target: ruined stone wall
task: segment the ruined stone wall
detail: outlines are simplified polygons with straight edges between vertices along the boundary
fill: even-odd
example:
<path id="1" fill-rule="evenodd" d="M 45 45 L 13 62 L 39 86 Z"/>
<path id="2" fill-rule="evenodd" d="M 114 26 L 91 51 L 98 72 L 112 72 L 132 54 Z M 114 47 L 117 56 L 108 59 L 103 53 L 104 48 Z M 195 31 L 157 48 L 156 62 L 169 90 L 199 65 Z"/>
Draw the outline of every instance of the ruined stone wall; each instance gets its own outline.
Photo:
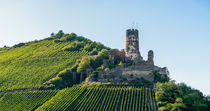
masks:
<path id="1" fill-rule="evenodd" d="M 130 81 L 143 78 L 151 82 L 153 82 L 154 78 L 154 77 L 151 70 L 149 71 L 134 70 L 124 70 L 122 73 L 122 77 L 128 79 L 126 80 Z"/>

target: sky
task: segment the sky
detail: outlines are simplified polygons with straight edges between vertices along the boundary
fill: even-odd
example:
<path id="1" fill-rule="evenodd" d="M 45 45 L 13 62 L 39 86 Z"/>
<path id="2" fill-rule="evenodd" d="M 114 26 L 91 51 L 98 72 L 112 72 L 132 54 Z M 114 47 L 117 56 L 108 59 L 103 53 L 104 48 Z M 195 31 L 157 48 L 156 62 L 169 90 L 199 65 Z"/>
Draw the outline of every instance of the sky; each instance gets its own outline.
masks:
<path id="1" fill-rule="evenodd" d="M 111 48 L 124 49 L 125 45 L 125 34 L 126 29 L 135 28 L 139 30 L 139 45 L 141 54 L 146 61 L 147 57 L 148 50 L 154 50 L 154 61 L 157 66 L 166 67 L 169 69 L 171 78 L 179 83 L 183 82 L 192 87 L 200 90 L 205 94 L 210 96 L 210 2 L 207 0 L 0 0 L 0 47 L 7 46 L 12 46 L 17 43 L 43 39 L 50 36 L 50 33 L 62 30 L 66 33 L 70 33 L 72 32 L 90 39 L 94 41 L 100 42 Z"/>

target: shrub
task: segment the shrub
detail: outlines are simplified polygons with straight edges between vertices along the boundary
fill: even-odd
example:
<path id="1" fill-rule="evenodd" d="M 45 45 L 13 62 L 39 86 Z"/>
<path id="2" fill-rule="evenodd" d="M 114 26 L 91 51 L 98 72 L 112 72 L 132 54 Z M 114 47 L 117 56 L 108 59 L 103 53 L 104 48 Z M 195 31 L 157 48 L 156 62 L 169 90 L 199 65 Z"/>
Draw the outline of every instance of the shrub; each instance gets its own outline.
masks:
<path id="1" fill-rule="evenodd" d="M 25 45 L 25 43 L 20 43 L 13 46 L 15 48 L 20 47 Z"/>

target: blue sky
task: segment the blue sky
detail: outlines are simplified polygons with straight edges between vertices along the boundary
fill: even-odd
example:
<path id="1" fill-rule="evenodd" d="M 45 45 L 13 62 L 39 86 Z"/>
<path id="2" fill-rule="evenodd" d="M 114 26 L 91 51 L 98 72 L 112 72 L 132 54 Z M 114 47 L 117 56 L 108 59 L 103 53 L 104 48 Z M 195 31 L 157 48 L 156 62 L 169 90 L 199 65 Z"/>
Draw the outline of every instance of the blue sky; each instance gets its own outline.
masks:
<path id="1" fill-rule="evenodd" d="M 153 49 L 155 56 L 155 64 L 159 66 L 165 66 L 169 69 L 171 78 L 179 82 L 184 82 L 192 87 L 200 90 L 205 94 L 210 94 L 210 2 L 206 0 L 149 0 L 99 0 L 32 0 L 0 0 L 0 47 L 3 47 L 4 45 L 11 46 L 20 42 L 25 42 L 37 39 L 42 39 L 49 36 L 51 32 L 57 32 L 62 29 L 64 32 L 69 33 L 73 32 L 86 37 L 92 40 L 100 42 L 112 48 L 124 49 L 125 45 L 125 30 L 129 28 L 138 28 L 140 37 L 140 51 L 144 59 L 147 59 L 147 54 L 148 50 Z M 133 22 L 137 23 L 139 25 L 133 26 Z"/>

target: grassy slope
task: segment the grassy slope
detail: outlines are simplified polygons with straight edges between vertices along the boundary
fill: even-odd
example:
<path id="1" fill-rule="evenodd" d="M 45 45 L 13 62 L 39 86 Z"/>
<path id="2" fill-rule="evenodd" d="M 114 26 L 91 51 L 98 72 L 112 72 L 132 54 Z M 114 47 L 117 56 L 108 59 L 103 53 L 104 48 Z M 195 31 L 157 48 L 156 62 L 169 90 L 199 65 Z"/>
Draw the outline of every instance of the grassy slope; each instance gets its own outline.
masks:
<path id="1" fill-rule="evenodd" d="M 53 40 L 41 40 L 43 41 L 29 43 L 21 47 L 15 48 L 11 48 L 8 50 L 0 50 L 0 91 L 19 89 L 30 88 L 36 88 L 40 86 L 40 85 L 58 72 L 71 65 L 79 58 L 80 58 L 88 53 L 86 52 L 65 52 L 61 49 L 70 43 L 71 42 L 64 42 L 56 43 L 55 44 Z"/>

